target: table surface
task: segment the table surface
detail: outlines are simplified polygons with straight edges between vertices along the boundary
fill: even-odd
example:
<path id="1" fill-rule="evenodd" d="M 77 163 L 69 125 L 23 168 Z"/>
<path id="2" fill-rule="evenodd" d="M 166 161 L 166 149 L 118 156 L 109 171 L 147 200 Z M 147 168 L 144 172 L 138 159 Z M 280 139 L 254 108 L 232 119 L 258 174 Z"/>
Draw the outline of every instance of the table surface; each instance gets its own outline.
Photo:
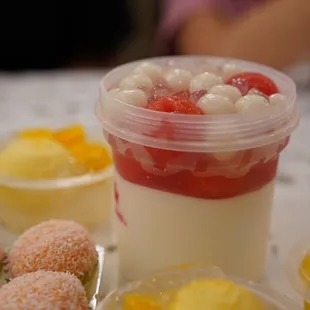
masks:
<path id="1" fill-rule="evenodd" d="M 14 75 L 0 74 L 0 135 L 4 135 L 14 130 L 29 126 L 60 126 L 74 122 L 80 122 L 88 126 L 100 126 L 94 114 L 94 105 L 98 98 L 100 78 L 104 75 L 104 71 L 74 71 L 68 72 L 57 71 L 48 73 L 38 74 L 33 73 Z M 285 293 L 296 296 L 288 283 L 284 270 L 284 262 L 288 252 L 295 243 L 308 236 L 310 240 L 310 159 L 310 142 L 309 138 L 310 130 L 310 91 L 298 91 L 298 101 L 300 105 L 301 117 L 299 128 L 294 133 L 288 148 L 284 151 L 281 157 L 274 204 L 270 244 L 269 258 L 266 271 L 268 282 L 271 286 Z M 110 272 L 117 264 L 117 255 L 113 254 L 109 259 Z"/>

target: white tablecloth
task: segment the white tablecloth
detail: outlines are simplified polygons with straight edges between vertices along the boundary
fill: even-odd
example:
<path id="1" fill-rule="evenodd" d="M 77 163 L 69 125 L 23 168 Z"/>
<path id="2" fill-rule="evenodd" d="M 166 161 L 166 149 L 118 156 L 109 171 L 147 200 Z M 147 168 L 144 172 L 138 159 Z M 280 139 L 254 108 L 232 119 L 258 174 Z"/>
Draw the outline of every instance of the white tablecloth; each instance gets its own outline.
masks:
<path id="1" fill-rule="evenodd" d="M 98 97 L 99 81 L 104 72 L 98 71 L 84 72 L 59 72 L 40 74 L 0 75 L 0 136 L 13 130 L 28 126 L 51 125 L 61 125 L 74 122 L 81 122 L 88 126 L 99 125 L 94 114 L 94 105 Z M 310 235 L 310 114 L 310 92 L 299 92 L 299 100 L 302 114 L 299 128 L 294 134 L 289 146 L 282 154 L 276 191 L 275 203 L 273 211 L 272 231 L 267 272 L 267 277 L 270 285 L 281 291 L 294 295 L 293 291 L 288 283 L 283 267 L 284 261 L 290 248 L 300 239 Z M 117 264 L 117 255 L 113 254 L 109 258 L 110 273 L 114 274 L 112 270 Z"/>

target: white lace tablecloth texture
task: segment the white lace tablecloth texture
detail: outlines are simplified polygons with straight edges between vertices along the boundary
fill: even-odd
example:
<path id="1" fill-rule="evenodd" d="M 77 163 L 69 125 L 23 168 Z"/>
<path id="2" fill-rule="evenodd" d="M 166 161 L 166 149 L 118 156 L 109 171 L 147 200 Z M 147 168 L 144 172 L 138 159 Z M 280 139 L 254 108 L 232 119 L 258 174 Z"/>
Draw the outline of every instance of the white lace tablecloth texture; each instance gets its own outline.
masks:
<path id="1" fill-rule="evenodd" d="M 99 71 L 81 72 L 77 71 L 63 72 L 56 72 L 51 73 L 37 74 L 32 73 L 17 75 L 0 75 L 0 135 L 4 135 L 14 130 L 25 127 L 47 125 L 58 126 L 75 122 L 81 122 L 87 126 L 100 126 L 94 114 L 94 106 L 98 96 L 99 81 L 105 72 Z M 266 274 L 269 284 L 280 291 L 296 296 L 287 281 L 283 265 L 289 249 L 299 240 L 310 235 L 310 144 L 309 140 L 310 126 L 310 91 L 308 92 L 300 92 L 298 98 L 301 109 L 301 119 L 299 128 L 294 134 L 288 147 L 281 157 L 273 214 L 272 231 L 271 235 L 269 257 Z M 117 267 L 117 254 L 112 254 L 109 258 L 109 270 Z"/>

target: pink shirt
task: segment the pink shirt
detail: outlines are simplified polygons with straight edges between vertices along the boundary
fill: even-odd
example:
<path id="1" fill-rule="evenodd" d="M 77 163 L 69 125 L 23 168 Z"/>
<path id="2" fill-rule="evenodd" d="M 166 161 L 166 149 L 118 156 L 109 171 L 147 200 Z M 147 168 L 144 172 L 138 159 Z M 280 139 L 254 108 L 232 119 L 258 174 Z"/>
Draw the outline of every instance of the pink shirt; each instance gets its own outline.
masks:
<path id="1" fill-rule="evenodd" d="M 162 0 L 162 17 L 160 25 L 160 38 L 165 46 L 171 42 L 175 34 L 179 28 L 189 15 L 200 10 L 201 8 L 205 9 L 209 7 L 217 7 L 223 10 L 232 15 L 236 15 L 243 12 L 243 11 L 256 4 L 263 2 L 265 0 Z"/>

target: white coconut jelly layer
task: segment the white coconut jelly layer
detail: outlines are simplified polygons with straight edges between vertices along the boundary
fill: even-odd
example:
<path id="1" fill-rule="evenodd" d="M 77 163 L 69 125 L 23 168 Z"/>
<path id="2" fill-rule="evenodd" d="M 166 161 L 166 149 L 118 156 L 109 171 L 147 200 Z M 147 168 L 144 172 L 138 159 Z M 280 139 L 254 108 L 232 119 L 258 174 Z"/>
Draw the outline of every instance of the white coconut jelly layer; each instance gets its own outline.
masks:
<path id="1" fill-rule="evenodd" d="M 274 182 L 269 183 L 259 190 L 227 199 L 201 199 L 178 195 L 145 187 L 131 183 L 123 179 L 120 175 L 116 175 L 116 183 L 119 196 L 117 209 L 126 223 L 117 220 L 117 228 L 120 258 L 120 270 L 122 278 L 129 280 L 135 280 L 167 267 L 190 263 L 213 264 L 223 269 L 228 274 L 259 281 L 263 274 L 266 257 L 274 189 Z"/>

